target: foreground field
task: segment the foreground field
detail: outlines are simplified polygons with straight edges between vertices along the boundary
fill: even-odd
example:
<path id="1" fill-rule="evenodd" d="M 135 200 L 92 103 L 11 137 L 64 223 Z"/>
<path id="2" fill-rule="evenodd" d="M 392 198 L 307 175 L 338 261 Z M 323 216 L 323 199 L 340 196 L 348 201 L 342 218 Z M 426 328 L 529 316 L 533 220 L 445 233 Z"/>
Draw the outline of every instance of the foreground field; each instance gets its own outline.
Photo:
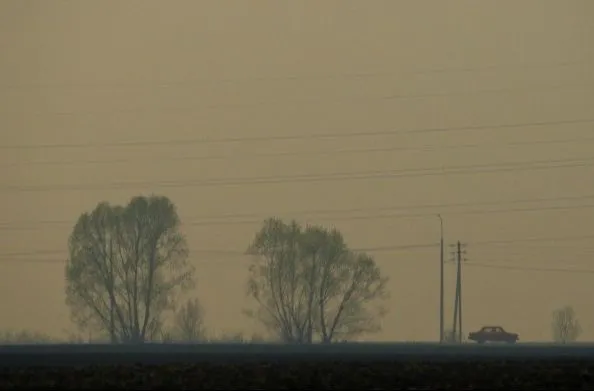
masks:
<path id="1" fill-rule="evenodd" d="M 419 389 L 594 389 L 594 344 L 579 344 L 562 346 L 538 344 L 493 345 L 381 344 L 367 343 L 305 346 L 252 344 L 158 345 L 128 346 L 93 345 L 58 345 L 4 346 L 0 348 L 0 389 L 31 388 L 94 389 L 264 389 Z"/>
<path id="2" fill-rule="evenodd" d="M 537 359 L 562 359 L 566 358 L 594 360 L 594 343 L 580 343 L 563 345 L 527 343 L 521 344 L 446 344 L 442 345 L 434 343 L 350 343 L 303 345 L 295 345 L 256 343 L 207 343 L 203 344 L 154 344 L 134 345 L 78 344 L 0 345 L 0 366 L 26 366 L 119 365 L 136 364 L 153 365 L 183 363 L 197 363 L 218 361 L 271 360 L 294 361 L 325 361 L 329 360 L 352 361 L 368 360 L 377 361 L 407 361 L 413 359 L 430 359 L 436 361 L 496 359 L 514 360 Z"/>

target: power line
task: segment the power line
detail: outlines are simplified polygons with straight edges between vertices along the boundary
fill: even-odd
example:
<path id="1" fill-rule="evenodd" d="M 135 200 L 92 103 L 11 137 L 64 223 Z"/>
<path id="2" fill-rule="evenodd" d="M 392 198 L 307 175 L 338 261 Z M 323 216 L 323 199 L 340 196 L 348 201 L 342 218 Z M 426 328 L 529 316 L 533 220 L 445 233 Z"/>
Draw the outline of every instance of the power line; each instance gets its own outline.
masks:
<path id="1" fill-rule="evenodd" d="M 592 167 L 594 158 L 587 157 L 580 159 L 565 159 L 532 161 L 509 163 L 457 166 L 379 171 L 341 172 L 320 175 L 316 174 L 305 174 L 281 176 L 270 176 L 197 180 L 136 182 L 132 181 L 115 182 L 103 184 L 92 184 L 40 185 L 4 185 L 0 187 L 0 191 L 13 191 L 22 192 L 41 191 L 119 189 L 141 187 L 166 187 L 175 188 L 227 186 L 287 183 L 320 182 L 363 180 L 374 180 L 390 178 L 394 179 L 399 178 L 450 175 L 495 173 L 497 172 L 533 171 L 537 170 L 588 167 Z"/>
<path id="2" fill-rule="evenodd" d="M 30 251 L 24 251 L 14 252 L 0 253 L 0 257 L 16 257 L 42 255 L 60 255 L 68 252 L 65 250 L 34 250 Z M 202 254 L 225 255 L 234 255 L 232 256 L 241 255 L 247 255 L 245 251 L 239 251 L 216 249 L 196 249 L 191 251 L 194 254 Z"/>
<path id="3" fill-rule="evenodd" d="M 0 150 L 29 149 L 45 149 L 94 148 L 127 147 L 140 147 L 174 145 L 223 143 L 237 143 L 298 140 L 349 138 L 414 134 L 477 131 L 489 131 L 527 127 L 555 126 L 577 124 L 594 124 L 594 119 L 573 119 L 571 120 L 545 121 L 490 125 L 484 125 L 449 127 L 437 127 L 409 129 L 374 131 L 366 131 L 343 133 L 327 133 L 292 135 L 262 136 L 245 137 L 199 138 L 153 141 L 125 141 L 102 143 L 91 142 L 87 143 L 79 143 L 33 144 L 9 145 L 0 145 Z"/>
<path id="4" fill-rule="evenodd" d="M 594 234 L 589 235 L 550 237 L 523 238 L 498 241 L 481 241 L 469 242 L 466 246 L 471 247 L 498 244 L 530 242 L 572 241 L 594 239 Z M 394 252 L 416 250 L 434 249 L 439 248 L 440 243 L 437 242 L 433 243 L 425 243 L 402 245 L 393 245 L 353 248 L 352 250 L 356 252 L 378 253 L 385 252 Z M 66 250 L 62 251 L 58 250 L 40 250 L 38 251 L 17 252 L 9 253 L 0 253 L 0 259 L 7 258 L 17 262 L 21 256 L 47 255 L 66 254 Z M 210 249 L 202 250 L 192 250 L 192 254 L 208 254 L 230 256 L 249 256 L 245 251 L 235 250 L 224 250 Z M 64 260 L 46 259 L 40 259 L 39 262 L 64 262 Z"/>
<path id="5" fill-rule="evenodd" d="M 572 268 L 542 267 L 519 266 L 515 265 L 503 265 L 495 263 L 473 262 L 466 262 L 465 265 L 475 268 L 481 268 L 505 270 L 518 271 L 556 273 L 579 274 L 594 274 L 594 269 Z M 0 259 L 0 263 L 4 263 L 8 262 L 13 263 L 29 264 L 33 263 L 52 264 L 58 264 L 63 265 L 66 263 L 66 259 L 46 259 L 24 258 Z M 217 265 L 229 265 L 228 260 L 224 263 L 221 263 L 220 260 L 215 261 L 197 260 L 192 261 L 199 264 L 213 264 L 216 262 Z"/>
<path id="6" fill-rule="evenodd" d="M 570 252 L 574 253 L 589 254 L 594 253 L 594 243 L 583 243 L 576 247 L 574 242 L 570 245 L 564 245 L 556 244 L 548 245 L 541 243 L 534 245 L 530 245 L 529 242 L 524 242 L 519 244 L 515 243 L 496 245 L 483 245 L 488 247 L 487 251 L 491 254 L 494 254 L 497 258 L 501 258 L 503 256 L 514 256 L 521 257 L 538 253 L 544 252 L 548 255 L 561 256 Z M 553 255 L 552 251 L 558 252 Z"/>
<path id="7" fill-rule="evenodd" d="M 331 104 L 348 104 L 372 102 L 398 100 L 410 100 L 489 94 L 499 94 L 519 92 L 530 93 L 564 89 L 570 90 L 575 89 L 581 90 L 590 89 L 593 85 L 581 83 L 574 85 L 565 84 L 544 86 L 539 85 L 528 88 L 504 88 L 449 92 L 438 92 L 414 94 L 387 95 L 372 97 L 350 97 L 327 99 L 329 98 L 287 100 L 261 101 L 251 101 L 247 103 L 221 103 L 201 105 L 181 106 L 163 106 L 149 107 L 121 108 L 105 110 L 48 111 L 44 112 L 21 111 L 16 114 L 32 116 L 67 116 L 125 114 L 147 112 L 189 112 L 194 113 L 201 109 L 218 109 L 247 108 L 277 106 L 290 106 L 314 104 L 318 105 L 322 103 Z M 4 112 L 5 115 L 11 112 Z"/>
<path id="8" fill-rule="evenodd" d="M 425 249 L 435 247 L 435 244 L 413 244 L 409 245 L 385 246 L 363 248 L 359 248 L 353 249 L 353 251 L 362 252 L 404 251 L 408 250 Z M 42 256 L 49 255 L 58 255 L 65 254 L 67 251 L 57 250 L 41 250 L 37 251 L 16 252 L 6 253 L 0 253 L 0 258 L 11 258 L 15 259 L 24 256 L 33 256 L 38 255 Z M 233 250 L 219 250 L 215 249 L 209 250 L 192 250 L 192 254 L 198 253 L 199 254 L 207 254 L 229 256 L 243 256 L 250 257 L 245 251 Z M 64 260 L 48 260 L 48 262 L 64 262 Z"/>
<path id="9" fill-rule="evenodd" d="M 303 74 L 296 74 L 285 76 L 263 76 L 236 78 L 200 79 L 182 79 L 166 81 L 160 81 L 148 80 L 140 82 L 128 82 L 68 83 L 53 83 L 1 84 L 0 89 L 37 88 L 62 88 L 117 87 L 121 88 L 142 87 L 147 85 L 163 87 L 182 86 L 193 84 L 241 83 L 253 81 L 295 81 L 329 79 L 354 79 L 400 75 L 428 74 L 441 73 L 445 74 L 452 73 L 467 73 L 505 69 L 557 68 L 591 64 L 591 59 L 579 59 L 577 60 L 543 63 L 493 64 L 485 66 L 463 67 L 449 67 L 418 69 L 411 69 L 399 71 L 383 71 L 361 72 Z"/>
<path id="10" fill-rule="evenodd" d="M 476 210 L 448 212 L 442 212 L 443 216 L 466 215 L 479 215 L 497 213 L 524 212 L 576 210 L 590 209 L 594 208 L 594 204 L 587 205 L 554 206 L 544 207 L 520 208 L 511 208 L 491 210 Z M 332 218 L 333 221 L 351 221 L 370 220 L 412 218 L 434 217 L 435 213 L 417 213 L 389 214 L 382 213 L 378 214 L 372 214 L 357 216 L 338 216 L 334 217 L 326 215 L 316 217 L 321 218 Z M 265 219 L 264 215 L 261 219 L 239 220 L 224 220 L 190 221 L 182 224 L 185 226 L 210 226 L 227 225 L 260 224 Z M 26 224 L 20 223 L 0 223 L 0 231 L 13 231 L 34 228 L 35 224 L 41 225 L 54 224 L 75 224 L 71 221 L 47 221 L 38 223 L 32 222 Z"/>
<path id="11" fill-rule="evenodd" d="M 579 235 L 575 236 L 555 237 L 539 237 L 518 239 L 500 240 L 495 240 L 474 242 L 471 244 L 484 246 L 487 245 L 505 245 L 513 243 L 536 242 L 552 242 L 565 241 L 586 240 L 593 239 L 594 235 Z"/>
<path id="12" fill-rule="evenodd" d="M 594 194 L 576 196 L 544 197 L 538 197 L 501 201 L 460 202 L 420 204 L 363 208 L 305 209 L 271 213 L 259 212 L 253 212 L 218 214 L 199 215 L 191 216 L 183 221 L 183 225 L 192 225 L 204 223 L 209 224 L 228 223 L 232 224 L 243 223 L 234 219 L 250 217 L 254 218 L 251 222 L 261 222 L 265 218 L 271 215 L 280 216 L 299 216 L 335 218 L 352 219 L 364 218 L 369 216 L 332 216 L 353 213 L 366 213 L 375 212 L 381 214 L 368 217 L 373 218 L 385 215 L 384 212 L 404 211 L 430 209 L 439 209 L 443 215 L 447 215 L 471 213 L 485 213 L 515 211 L 518 209 L 467 211 L 446 212 L 443 208 L 453 208 L 473 206 L 495 206 L 513 204 L 535 203 L 565 201 L 577 201 L 594 199 Z M 74 224 L 72 220 L 38 220 L 34 221 L 24 221 L 0 222 L 0 229 L 11 229 L 15 226 L 32 225 L 43 225 Z M 566 206 L 538 207 L 521 210 L 536 210 L 586 208 L 590 208 L 590 205 L 570 205 Z M 425 214 L 407 214 L 389 215 L 390 218 L 401 216 L 407 217 L 412 216 L 429 216 L 434 217 L 434 212 Z"/>
<path id="13" fill-rule="evenodd" d="M 562 268 L 557 268 L 535 267 L 529 267 L 510 265 L 500 265 L 493 263 L 483 263 L 467 262 L 466 265 L 474 267 L 484 268 L 499 269 L 510 270 L 538 272 L 570 273 L 589 274 L 594 274 L 594 269 Z"/>
<path id="14" fill-rule="evenodd" d="M 199 156 L 182 156 L 156 157 L 152 156 L 145 159 L 151 162 L 174 161 L 230 160 L 258 158 L 268 158 L 302 156 L 322 156 L 342 154 L 351 154 L 374 153 L 391 152 L 400 151 L 404 152 L 415 151 L 437 151 L 447 149 L 460 149 L 490 147 L 504 147 L 550 145 L 576 143 L 589 143 L 594 141 L 594 137 L 575 138 L 550 140 L 542 140 L 520 141 L 501 143 L 476 143 L 444 145 L 429 145 L 414 147 L 400 146 L 392 147 L 341 149 L 336 150 L 316 151 L 277 152 L 257 153 L 239 155 L 235 153 L 231 155 Z M 122 158 L 124 159 L 92 160 L 67 160 L 23 161 L 2 165 L 5 167 L 16 167 L 30 165 L 69 165 L 92 164 L 112 164 L 137 162 L 143 158 Z"/>

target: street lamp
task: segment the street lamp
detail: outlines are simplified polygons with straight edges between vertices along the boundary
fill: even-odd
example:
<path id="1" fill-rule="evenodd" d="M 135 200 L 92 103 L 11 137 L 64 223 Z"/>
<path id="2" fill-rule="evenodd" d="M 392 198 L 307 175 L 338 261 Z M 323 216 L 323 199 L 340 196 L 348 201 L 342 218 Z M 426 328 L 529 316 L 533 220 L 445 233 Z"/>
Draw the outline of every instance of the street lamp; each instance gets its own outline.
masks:
<path id="1" fill-rule="evenodd" d="M 439 341 L 443 344 L 444 336 L 444 245 L 443 224 L 443 220 L 442 216 L 438 213 L 438 217 L 440 221 L 440 334 Z"/>

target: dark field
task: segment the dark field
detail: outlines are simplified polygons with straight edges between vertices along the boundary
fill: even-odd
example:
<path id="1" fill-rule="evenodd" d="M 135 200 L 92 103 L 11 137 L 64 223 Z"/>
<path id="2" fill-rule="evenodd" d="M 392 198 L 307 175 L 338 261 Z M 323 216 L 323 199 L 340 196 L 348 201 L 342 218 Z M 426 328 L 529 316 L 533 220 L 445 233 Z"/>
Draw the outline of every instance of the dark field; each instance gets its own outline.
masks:
<path id="1" fill-rule="evenodd" d="M 594 348 L 586 345 L 561 347 L 533 346 L 448 346 L 395 344 L 391 345 L 349 344 L 349 346 L 332 346 L 300 347 L 296 346 L 202 345 L 128 347 L 124 346 L 103 346 L 1 347 L 0 389 L 52 388 L 69 389 L 357 389 L 594 389 Z"/>
<path id="2" fill-rule="evenodd" d="M 541 389 L 559 390 L 576 389 L 594 389 L 594 383 L 591 376 L 594 370 L 594 361 L 547 361 L 433 362 L 429 361 L 395 362 L 308 362 L 276 363 L 271 362 L 253 363 L 173 364 L 158 366 L 102 366 L 73 369 L 63 367 L 47 368 L 16 368 L 1 370 L 0 375 L 0 389 L 50 388 L 69 389 L 290 389 L 516 389 L 528 390 Z"/>

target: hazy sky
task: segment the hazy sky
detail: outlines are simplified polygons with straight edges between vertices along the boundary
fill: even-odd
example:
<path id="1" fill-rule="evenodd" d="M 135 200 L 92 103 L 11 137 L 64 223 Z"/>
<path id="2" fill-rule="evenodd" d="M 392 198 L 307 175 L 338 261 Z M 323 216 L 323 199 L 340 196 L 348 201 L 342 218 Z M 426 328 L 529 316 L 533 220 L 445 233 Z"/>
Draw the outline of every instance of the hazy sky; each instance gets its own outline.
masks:
<path id="1" fill-rule="evenodd" d="M 438 248 L 397 249 L 412 244 L 430 245 L 439 243 L 439 212 L 444 216 L 446 240 L 467 242 L 467 259 L 463 270 L 464 330 L 497 323 L 529 340 L 549 339 L 551 311 L 565 304 L 573 305 L 584 327 L 583 339 L 594 339 L 594 263 L 594 159 L 594 2 L 590 0 L 378 1 L 177 1 L 65 1 L 0 0 L 0 206 L 0 311 L 3 329 L 27 328 L 58 335 L 71 327 L 64 299 L 64 262 L 68 235 L 79 214 L 105 200 L 122 204 L 134 195 L 154 193 L 168 196 L 177 204 L 198 273 L 197 294 L 205 307 L 209 329 L 251 332 L 255 327 L 242 317 L 247 259 L 241 255 L 259 227 L 258 221 L 272 215 L 338 227 L 353 248 L 370 248 L 390 281 L 389 311 L 378 339 L 436 340 L 438 331 Z M 294 182 L 286 177 L 330 174 L 359 172 L 364 177 Z M 452 324 L 454 265 L 447 263 L 447 325 Z M 252 138 L 260 141 L 226 141 L 207 143 L 203 139 Z M 247 183 L 253 177 L 274 177 L 277 183 Z M 205 185 L 204 180 L 227 178 L 228 185 Z M 273 136 L 305 136 L 290 140 L 261 140 Z M 364 211 L 343 213 L 331 211 L 356 208 Z M 452 173 L 451 168 L 463 166 L 466 173 Z M 369 171 L 384 173 L 370 179 Z"/>

